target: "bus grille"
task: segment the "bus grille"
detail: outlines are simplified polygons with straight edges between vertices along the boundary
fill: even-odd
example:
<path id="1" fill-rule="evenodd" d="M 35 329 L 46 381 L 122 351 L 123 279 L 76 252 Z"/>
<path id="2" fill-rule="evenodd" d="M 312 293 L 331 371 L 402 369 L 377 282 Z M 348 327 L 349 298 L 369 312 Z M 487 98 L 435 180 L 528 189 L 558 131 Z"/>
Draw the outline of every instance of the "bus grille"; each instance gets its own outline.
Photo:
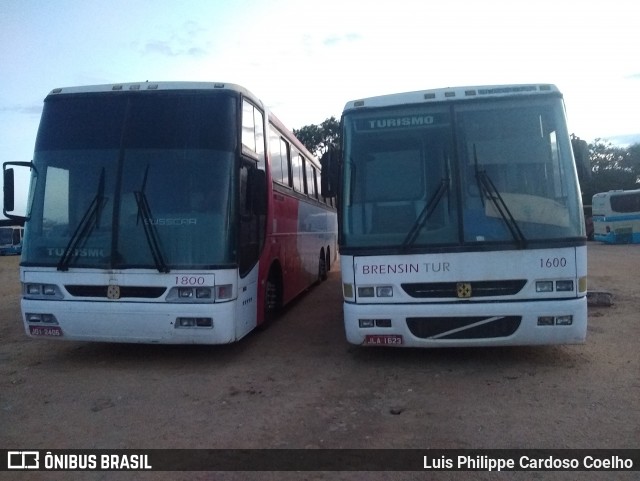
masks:
<path id="1" fill-rule="evenodd" d="M 433 317 L 429 318 L 423 317 L 406 319 L 409 330 L 414 336 L 425 339 L 485 339 L 507 337 L 513 334 L 518 328 L 521 322 L 522 316 L 497 316 L 493 317 Z"/>
<path id="2" fill-rule="evenodd" d="M 150 299 L 162 297 L 167 288 L 163 287 L 132 286 L 120 286 L 120 298 L 146 298 Z M 65 285 L 65 289 L 74 297 L 101 297 L 108 298 L 108 285 Z"/>
<path id="3" fill-rule="evenodd" d="M 472 281 L 467 283 L 470 287 L 470 295 L 467 297 L 481 297 L 504 296 L 514 295 L 521 291 L 527 282 L 526 279 L 518 279 L 514 280 L 501 280 L 479 281 Z M 459 297 L 459 286 L 464 283 L 454 282 L 436 282 L 434 283 L 405 283 L 401 284 L 402 289 L 410 296 L 416 298 L 454 298 Z"/>

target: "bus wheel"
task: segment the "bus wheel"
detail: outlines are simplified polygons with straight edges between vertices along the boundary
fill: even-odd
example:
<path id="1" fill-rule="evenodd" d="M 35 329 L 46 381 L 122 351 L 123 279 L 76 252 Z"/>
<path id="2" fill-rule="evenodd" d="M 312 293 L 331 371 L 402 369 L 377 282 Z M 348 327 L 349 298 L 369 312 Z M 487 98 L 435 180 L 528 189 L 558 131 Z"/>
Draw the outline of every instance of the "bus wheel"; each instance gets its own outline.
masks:
<path id="1" fill-rule="evenodd" d="M 328 273 L 331 269 L 331 253 L 330 248 L 327 248 L 325 259 L 327 270 Z"/>
<path id="2" fill-rule="evenodd" d="M 266 329 L 276 316 L 281 307 L 282 291 L 281 277 L 277 274 L 276 269 L 271 269 L 265 285 L 264 314 L 264 320 L 258 327 L 262 329 Z"/>
<path id="3" fill-rule="evenodd" d="M 326 259 L 323 253 L 321 251 L 319 259 L 318 276 L 319 281 L 321 282 L 327 279 L 327 266 Z"/>

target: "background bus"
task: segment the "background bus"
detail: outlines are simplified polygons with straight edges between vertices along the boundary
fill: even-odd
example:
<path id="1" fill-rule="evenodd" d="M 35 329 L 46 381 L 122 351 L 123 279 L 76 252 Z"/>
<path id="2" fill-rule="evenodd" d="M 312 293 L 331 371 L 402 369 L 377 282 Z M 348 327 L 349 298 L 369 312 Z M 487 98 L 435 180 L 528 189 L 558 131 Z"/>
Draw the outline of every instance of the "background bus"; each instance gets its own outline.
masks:
<path id="1" fill-rule="evenodd" d="M 304 147 L 249 91 L 236 85 L 207 83 L 141 83 L 55 89 L 46 97 L 32 163 L 5 163 L 5 211 L 13 210 L 13 169 L 31 167 L 32 177 L 21 270 L 23 323 L 29 336 L 79 340 L 158 343 L 229 343 L 241 338 L 316 281 L 324 278 L 337 254 L 337 228 L 335 207 L 319 195 L 320 165 Z"/>
<path id="2" fill-rule="evenodd" d="M 618 190 L 595 194 L 592 199 L 592 210 L 594 229 L 594 239 L 601 242 L 612 244 L 640 243 L 640 189 L 638 190 Z"/>
<path id="3" fill-rule="evenodd" d="M 22 226 L 0 226 L 0 256 L 9 255 L 20 255 L 22 251 L 22 243 L 24 230 Z"/>
<path id="4" fill-rule="evenodd" d="M 336 175 L 334 155 L 329 154 L 322 160 L 332 173 L 325 186 L 327 193 L 339 195 L 339 239 L 344 300 L 344 321 L 348 342 L 355 344 L 429 347 L 580 343 L 586 337 L 586 236 L 580 195 L 561 93 L 552 85 L 508 85 L 502 86 L 450 88 L 389 95 L 348 102 L 342 116 L 343 134 L 341 176 Z"/>

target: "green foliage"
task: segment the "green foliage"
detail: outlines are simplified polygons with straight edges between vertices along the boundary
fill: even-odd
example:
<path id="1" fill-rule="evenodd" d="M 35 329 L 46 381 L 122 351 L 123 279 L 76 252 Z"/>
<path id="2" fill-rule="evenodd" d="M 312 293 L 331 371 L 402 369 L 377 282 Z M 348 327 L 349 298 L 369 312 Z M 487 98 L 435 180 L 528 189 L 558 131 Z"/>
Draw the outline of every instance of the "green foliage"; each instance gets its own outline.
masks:
<path id="1" fill-rule="evenodd" d="M 299 129 L 293 129 L 294 134 L 305 146 L 309 151 L 317 157 L 321 157 L 323 153 L 327 151 L 330 146 L 337 146 L 340 133 L 340 125 L 338 120 L 332 116 L 319 125 L 312 124 L 304 126 Z"/>
<path id="2" fill-rule="evenodd" d="M 580 179 L 584 205 L 590 205 L 593 194 L 612 190 L 627 190 L 640 188 L 640 144 L 634 144 L 627 148 L 615 146 L 607 140 L 597 139 L 592 143 L 588 145 L 591 170 L 590 179 Z"/>

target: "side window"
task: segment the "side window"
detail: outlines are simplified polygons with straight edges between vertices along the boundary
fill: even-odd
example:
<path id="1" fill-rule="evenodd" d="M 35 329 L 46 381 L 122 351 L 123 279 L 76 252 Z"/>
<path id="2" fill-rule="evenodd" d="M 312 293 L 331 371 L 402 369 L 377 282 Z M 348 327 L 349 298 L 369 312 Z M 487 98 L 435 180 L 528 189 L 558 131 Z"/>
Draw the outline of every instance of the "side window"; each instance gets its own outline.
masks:
<path id="1" fill-rule="evenodd" d="M 288 145 L 280 135 L 279 132 L 272 128 L 270 131 L 270 153 L 272 176 L 273 180 L 283 184 L 289 186 L 288 155 Z"/>
<path id="2" fill-rule="evenodd" d="M 280 138 L 278 133 L 273 128 L 269 128 L 269 155 L 271 167 L 271 174 L 273 180 L 282 183 L 281 151 L 280 150 Z"/>
<path id="3" fill-rule="evenodd" d="M 623 194 L 621 195 L 611 196 L 610 200 L 611 206 L 611 211 L 619 213 L 632 213 L 640 211 L 640 195 L 636 194 Z"/>
<path id="4" fill-rule="evenodd" d="M 282 171 L 282 180 L 283 184 L 290 186 L 291 185 L 289 169 L 289 147 L 287 142 L 282 138 L 280 138 L 281 165 Z"/>
<path id="5" fill-rule="evenodd" d="M 309 161 L 306 161 L 305 164 L 307 188 L 307 193 L 311 198 L 316 199 L 317 197 L 316 192 L 317 192 L 316 188 L 315 169 Z"/>
<path id="6" fill-rule="evenodd" d="M 252 104 L 246 100 L 243 101 L 242 124 L 242 135 L 243 153 L 258 159 L 258 168 L 264 169 L 264 118 L 262 113 Z"/>
<path id="7" fill-rule="evenodd" d="M 265 144 L 264 121 L 264 117 L 262 113 L 256 108 L 254 108 L 255 139 L 256 147 L 256 152 L 258 156 L 258 168 L 264 171 L 265 167 Z"/>
<path id="8" fill-rule="evenodd" d="M 318 170 L 315 172 L 316 176 L 316 185 L 319 189 L 318 193 L 321 194 L 321 171 Z M 322 203 L 328 204 L 328 199 L 320 195 L 319 194 L 318 198 Z"/>
<path id="9" fill-rule="evenodd" d="M 302 162 L 302 158 L 298 152 L 292 149 L 291 160 L 291 166 L 293 185 L 294 189 L 299 192 L 304 193 L 303 167 Z"/>
<path id="10" fill-rule="evenodd" d="M 250 152 L 256 152 L 255 126 L 254 109 L 253 105 L 246 101 L 243 101 L 242 126 L 242 134 L 243 154 L 247 148 Z"/>

